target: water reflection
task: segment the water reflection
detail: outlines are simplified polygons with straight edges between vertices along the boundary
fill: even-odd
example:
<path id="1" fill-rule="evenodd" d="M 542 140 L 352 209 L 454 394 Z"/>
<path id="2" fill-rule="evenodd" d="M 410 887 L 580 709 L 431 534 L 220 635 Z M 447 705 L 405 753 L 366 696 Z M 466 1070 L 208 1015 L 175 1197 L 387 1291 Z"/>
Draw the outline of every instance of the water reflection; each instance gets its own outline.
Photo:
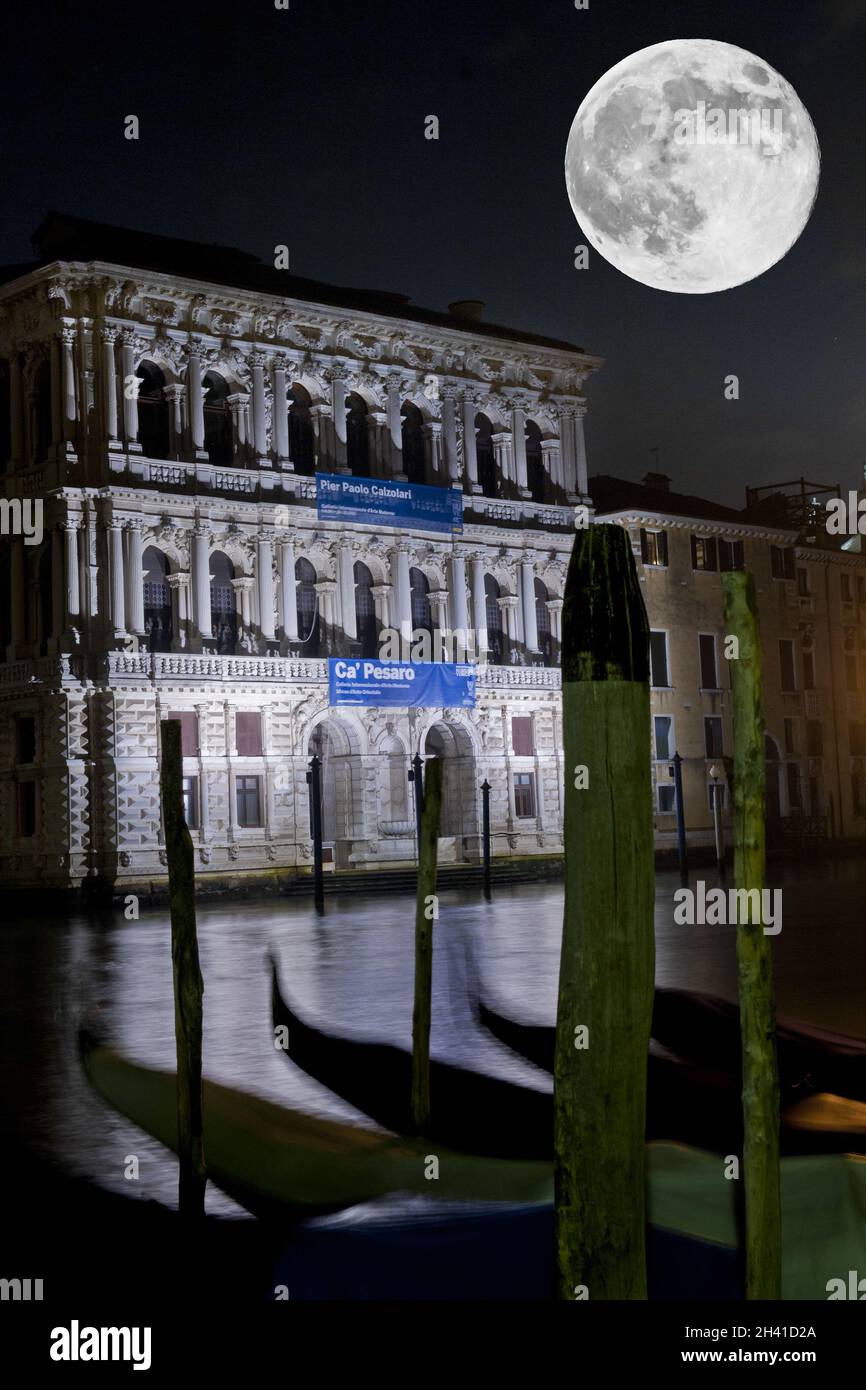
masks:
<path id="1" fill-rule="evenodd" d="M 25 921 L 6 928 L 2 936 L 2 1053 L 0 1069 L 6 1124 L 68 1168 L 119 1192 L 175 1203 L 176 1167 L 161 1146 L 112 1113 L 93 1095 L 82 1076 L 75 1047 L 76 1024 L 86 1013 L 125 1054 L 150 1066 L 174 1067 L 173 1005 L 167 912 L 144 909 L 137 924 L 117 916 Z M 293 901 L 203 903 L 199 909 L 200 956 L 205 984 L 205 1072 L 214 1079 L 316 1114 L 359 1121 L 358 1113 L 292 1066 L 273 1045 L 266 955 L 271 946 L 279 956 L 283 984 L 309 1018 L 345 1035 L 410 1045 L 412 1000 L 413 898 L 395 895 L 382 899 L 354 896 L 330 900 L 324 921 L 306 903 Z M 467 1003 L 467 981 L 477 974 L 492 1005 L 527 1022 L 554 1021 L 562 904 L 561 883 L 501 888 L 489 906 L 477 895 L 442 894 L 434 958 L 433 1055 L 545 1089 L 551 1081 L 477 1028 Z M 866 1034 L 866 960 L 862 908 L 866 870 L 854 860 L 803 871 L 790 869 L 772 879 L 784 889 L 784 930 L 773 942 L 779 1010 L 844 1031 Z M 737 989 L 733 928 L 674 926 L 672 900 L 678 876 L 660 875 L 656 910 L 657 983 L 713 992 L 733 998 Z M 237 1209 L 215 1189 L 209 1189 L 209 1210 L 235 1214 Z M 131 1185 L 122 1174 L 131 1154 L 139 1157 L 140 1182 Z"/>

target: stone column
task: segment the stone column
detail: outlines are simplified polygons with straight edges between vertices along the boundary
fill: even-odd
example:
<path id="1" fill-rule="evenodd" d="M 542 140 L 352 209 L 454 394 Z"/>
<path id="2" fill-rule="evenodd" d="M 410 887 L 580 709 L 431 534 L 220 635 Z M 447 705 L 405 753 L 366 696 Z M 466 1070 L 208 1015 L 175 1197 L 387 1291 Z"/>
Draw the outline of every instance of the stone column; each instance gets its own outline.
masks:
<path id="1" fill-rule="evenodd" d="M 204 398 L 202 379 L 202 370 L 204 351 L 198 344 L 191 344 L 188 349 L 187 385 L 188 393 L 188 408 L 192 448 L 194 459 L 201 461 L 207 460 L 208 456 L 205 446 L 205 433 L 203 404 Z"/>
<path id="2" fill-rule="evenodd" d="M 355 605 L 354 550 L 351 541 L 345 541 L 340 544 L 338 554 L 338 574 L 342 615 L 342 625 L 345 636 L 352 641 L 357 640 L 357 618 Z"/>
<path id="3" fill-rule="evenodd" d="M 374 585 L 371 591 L 374 601 L 376 619 L 380 630 L 391 627 L 391 617 L 390 613 L 392 592 L 392 584 Z"/>
<path id="4" fill-rule="evenodd" d="M 283 470 L 294 471 L 294 466 L 289 459 L 289 411 L 287 391 L 286 362 L 279 358 L 274 361 L 272 394 L 273 444 L 276 463 Z"/>
<path id="5" fill-rule="evenodd" d="M 564 502 L 564 489 L 561 468 L 560 442 L 556 439 L 546 439 L 541 442 L 543 464 L 546 476 L 550 480 L 551 492 L 547 495 L 552 495 L 554 501 L 560 504 Z"/>
<path id="6" fill-rule="evenodd" d="M 209 545 L 210 527 L 200 522 L 195 525 L 192 543 L 192 574 L 195 598 L 195 621 L 199 638 L 206 640 L 212 640 L 211 595 L 209 560 Z"/>
<path id="7" fill-rule="evenodd" d="M 501 432 L 491 435 L 494 453 L 494 461 L 502 491 L 501 495 L 508 496 L 509 486 L 513 481 L 512 454 L 512 435 L 508 432 Z"/>
<path id="8" fill-rule="evenodd" d="M 391 375 L 388 378 L 387 405 L 388 426 L 390 449 L 390 476 L 397 480 L 406 480 L 406 475 L 402 450 L 402 431 L 401 408 L 404 383 L 401 378 Z"/>
<path id="9" fill-rule="evenodd" d="M 76 328 L 72 325 L 65 325 L 61 331 L 62 340 L 63 382 L 63 450 L 67 457 L 75 457 L 75 443 L 77 428 L 77 393 L 74 354 L 74 346 L 76 338 Z"/>
<path id="10" fill-rule="evenodd" d="M 189 631 L 190 623 L 189 596 L 190 574 L 182 572 L 174 572 L 167 576 L 168 586 L 172 594 L 173 608 L 173 628 L 174 634 L 173 649 L 184 652 L 189 646 Z"/>
<path id="11" fill-rule="evenodd" d="M 123 549 L 123 535 L 122 522 L 113 516 L 107 524 L 109 549 L 110 618 L 114 637 L 126 636 L 125 613 L 125 587 Z"/>
<path id="12" fill-rule="evenodd" d="M 469 624 L 464 559 L 455 550 L 449 558 L 451 603 L 451 631 L 459 635 L 458 640 L 462 644 L 466 658 L 470 657 L 470 645 L 468 633 Z M 477 656 L 477 648 L 473 653 Z"/>
<path id="13" fill-rule="evenodd" d="M 117 330 L 113 325 L 104 325 L 101 329 L 101 334 L 103 353 L 103 382 L 104 426 L 107 438 L 108 448 L 116 451 L 122 448 L 118 430 L 118 397 L 115 350 Z"/>
<path id="14" fill-rule="evenodd" d="M 316 470 L 327 473 L 335 471 L 335 452 L 332 407 L 327 404 L 320 404 L 310 408 L 316 442 Z"/>
<path id="15" fill-rule="evenodd" d="M 445 477 L 442 479 L 454 486 L 460 486 L 462 481 L 457 441 L 457 389 L 451 385 L 447 385 L 443 388 L 441 402 L 442 440 L 442 453 Z"/>
<path id="16" fill-rule="evenodd" d="M 463 417 L 463 447 L 466 484 L 468 491 L 473 494 L 480 494 L 482 490 L 478 477 L 475 422 L 477 411 L 477 400 L 473 392 L 463 392 L 461 406 Z"/>
<path id="17" fill-rule="evenodd" d="M 551 638 L 557 644 L 557 648 L 561 643 L 561 616 L 565 601 L 561 598 L 557 598 L 546 601 L 545 605 L 550 615 Z"/>
<path id="18" fill-rule="evenodd" d="M 52 527 L 51 534 L 52 612 L 52 630 L 49 634 L 54 644 L 65 629 L 64 558 L 61 530 L 65 528 L 65 521 L 59 526 Z"/>
<path id="19" fill-rule="evenodd" d="M 324 624 L 328 642 L 330 642 L 335 626 L 335 599 L 336 583 L 332 580 L 322 580 L 315 583 L 320 621 L 320 627 Z"/>
<path id="20" fill-rule="evenodd" d="M 75 517 L 67 517 L 64 522 L 65 546 L 65 625 L 69 628 L 81 625 L 81 591 L 78 580 L 78 533 L 81 528 L 81 522 Z"/>
<path id="21" fill-rule="evenodd" d="M 10 360 L 10 404 L 11 426 L 11 464 L 13 469 L 19 468 L 23 460 L 23 399 L 21 361 L 19 351 L 13 350 Z"/>
<path id="22" fill-rule="evenodd" d="M 346 410 L 347 382 L 346 377 L 334 368 L 331 378 L 334 439 L 335 471 L 339 473 L 349 473 L 347 452 L 347 431 Z"/>
<path id="23" fill-rule="evenodd" d="M 516 611 L 519 600 L 517 595 L 508 594 L 500 597 L 497 601 L 502 617 L 502 627 L 509 644 L 513 643 L 516 639 Z"/>
<path id="24" fill-rule="evenodd" d="M 445 589 L 430 591 L 428 596 L 431 610 L 431 616 L 434 629 L 445 635 L 448 631 L 447 607 L 448 593 Z"/>
<path id="25" fill-rule="evenodd" d="M 440 422 L 435 421 L 426 423 L 422 428 L 424 441 L 426 482 L 433 485 L 440 484 L 447 480 L 443 478 L 442 465 L 442 426 Z"/>
<path id="26" fill-rule="evenodd" d="M 284 640 L 290 644 L 298 643 L 297 587 L 296 589 L 294 542 L 290 539 L 286 538 L 281 541 L 280 552 L 280 566 L 281 582 L 280 589 L 281 611 L 281 624 Z"/>
<path id="27" fill-rule="evenodd" d="M 577 479 L 578 469 L 575 409 L 572 405 L 565 405 L 560 410 L 561 461 L 564 491 L 568 502 L 577 500 Z"/>
<path id="28" fill-rule="evenodd" d="M 249 439 L 248 416 L 250 397 L 249 393 L 238 392 L 227 397 L 227 401 L 232 415 L 234 450 L 234 456 L 231 466 L 240 467 L 244 466 L 247 461 Z"/>
<path id="29" fill-rule="evenodd" d="M 122 389 L 123 395 L 124 429 L 126 449 L 130 452 L 141 452 L 141 447 L 138 441 L 138 410 L 137 395 L 128 390 L 129 378 L 135 375 L 135 332 L 130 329 L 122 329 L 121 334 Z"/>
<path id="30" fill-rule="evenodd" d="M 275 641 L 275 616 L 273 566 L 273 544 L 271 534 L 262 531 L 257 537 L 257 570 L 260 628 L 262 638 L 267 642 Z"/>
<path id="31" fill-rule="evenodd" d="M 395 602 L 394 625 L 399 629 L 401 642 L 411 643 L 412 626 L 411 613 L 411 588 L 409 558 L 409 550 L 406 545 L 397 543 L 392 552 L 392 580 Z"/>
<path id="32" fill-rule="evenodd" d="M 128 631 L 138 636 L 144 635 L 145 630 L 142 553 L 143 553 L 142 522 L 133 520 L 126 523 L 128 565 L 126 591 L 128 616 L 127 621 Z"/>
<path id="33" fill-rule="evenodd" d="M 370 454 L 371 476 L 378 478 L 387 478 L 389 474 L 389 451 L 387 447 L 389 442 L 387 419 L 387 412 L 369 410 L 368 415 L 368 428 L 370 443 Z"/>
<path id="34" fill-rule="evenodd" d="M 588 493 L 588 472 L 585 439 L 584 422 L 587 407 L 581 405 L 576 408 L 574 416 L 575 445 L 576 493 L 579 497 L 586 497 Z"/>
<path id="35" fill-rule="evenodd" d="M 472 567 L 472 601 L 474 624 L 476 632 L 476 640 L 479 656 L 488 649 L 484 556 L 480 554 L 475 554 L 471 557 Z"/>
<path id="36" fill-rule="evenodd" d="M 250 596 L 254 581 L 253 577 L 244 575 L 231 580 L 231 584 L 236 596 L 237 611 L 245 633 L 249 631 L 251 624 L 251 601 Z"/>
<path id="37" fill-rule="evenodd" d="M 164 395 L 169 407 L 170 453 L 173 458 L 180 459 L 184 453 L 184 436 L 183 403 L 186 392 L 183 384 L 175 383 L 164 387 Z"/>
<path id="38" fill-rule="evenodd" d="M 532 496 L 528 485 L 526 447 L 526 422 L 525 411 L 522 405 L 515 402 L 512 406 L 512 426 L 514 477 L 518 494 L 522 498 L 527 499 Z"/>
<path id="39" fill-rule="evenodd" d="M 271 461 L 268 454 L 265 376 L 266 357 L 264 353 L 254 352 L 249 355 L 252 379 L 253 440 L 257 467 L 271 467 Z"/>
<path id="40" fill-rule="evenodd" d="M 521 556 L 521 572 L 522 588 L 524 641 L 528 652 L 532 654 L 538 654 L 539 650 L 534 582 L 535 578 L 534 567 L 534 556 Z"/>

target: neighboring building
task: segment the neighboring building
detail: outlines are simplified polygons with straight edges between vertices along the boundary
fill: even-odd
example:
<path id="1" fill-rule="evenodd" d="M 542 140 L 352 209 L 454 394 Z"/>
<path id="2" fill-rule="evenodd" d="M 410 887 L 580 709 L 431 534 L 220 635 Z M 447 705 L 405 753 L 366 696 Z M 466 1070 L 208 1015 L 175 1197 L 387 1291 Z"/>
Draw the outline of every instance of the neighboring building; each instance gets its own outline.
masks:
<path id="1" fill-rule="evenodd" d="M 733 752 L 730 677 L 725 658 L 721 572 L 745 567 L 755 576 L 763 654 L 768 839 L 772 848 L 789 838 L 866 837 L 866 558 L 830 538 L 823 522 L 824 501 L 839 490 L 814 487 L 750 490 L 747 510 L 740 512 L 672 491 L 665 475 L 648 474 L 641 485 L 601 476 L 589 480 L 597 518 L 625 526 L 631 536 L 651 625 L 654 798 L 657 844 L 673 846 L 676 841 L 676 809 L 671 757 L 678 750 L 683 760 L 683 797 L 690 842 L 711 842 L 713 820 L 710 769 L 716 767 L 721 782 Z M 729 817 L 727 786 L 720 790 Z"/>
<path id="2" fill-rule="evenodd" d="M 558 650 L 563 589 L 577 503 L 587 502 L 583 382 L 602 363 L 575 346 L 483 324 L 467 302 L 445 315 L 417 309 L 402 297 L 341 289 L 298 279 L 239 253 L 131 233 L 51 215 L 35 234 L 36 263 L 2 272 L 0 311 L 5 499 L 42 500 L 45 540 L 16 535 L 3 542 L 1 581 L 4 661 L 0 673 L 0 878 L 17 886 L 139 885 L 166 877 L 160 818 L 158 730 L 160 719 L 176 714 L 183 723 L 186 808 L 201 876 L 309 868 L 311 861 L 307 768 L 313 750 L 324 758 L 324 830 L 331 864 L 362 869 L 410 862 L 414 856 L 414 815 L 407 773 L 415 753 L 446 759 L 441 860 L 479 860 L 480 782 L 490 780 L 494 854 L 551 855 L 562 845 L 562 760 Z M 413 630 L 471 629 L 488 653 L 474 710 L 328 709 L 325 656 L 376 653 L 381 628 L 410 623 Z M 461 490 L 465 531 L 454 540 L 415 529 L 397 532 L 317 521 L 315 471 L 398 478 Z"/>

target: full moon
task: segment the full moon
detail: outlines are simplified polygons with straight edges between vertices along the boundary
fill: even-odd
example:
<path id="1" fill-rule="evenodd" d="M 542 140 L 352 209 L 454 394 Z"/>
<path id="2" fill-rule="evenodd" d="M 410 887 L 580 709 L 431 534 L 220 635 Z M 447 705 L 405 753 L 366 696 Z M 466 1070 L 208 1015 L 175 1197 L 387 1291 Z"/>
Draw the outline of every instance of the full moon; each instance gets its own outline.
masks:
<path id="1" fill-rule="evenodd" d="M 811 118 L 792 86 L 761 58 L 728 43 L 698 39 L 669 41 L 637 51 L 609 70 L 591 89 L 576 114 L 568 139 L 565 167 L 569 199 L 583 232 L 597 252 L 623 273 L 647 286 L 678 293 L 708 293 L 729 289 L 761 275 L 785 256 L 806 226 L 817 192 L 821 154 Z"/>

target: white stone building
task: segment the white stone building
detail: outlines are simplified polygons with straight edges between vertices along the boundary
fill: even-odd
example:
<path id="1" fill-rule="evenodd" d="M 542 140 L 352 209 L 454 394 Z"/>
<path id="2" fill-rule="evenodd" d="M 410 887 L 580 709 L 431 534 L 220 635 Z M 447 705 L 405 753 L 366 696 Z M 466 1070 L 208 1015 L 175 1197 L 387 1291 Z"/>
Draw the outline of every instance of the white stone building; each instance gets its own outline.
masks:
<path id="1" fill-rule="evenodd" d="M 558 635 L 575 504 L 587 500 L 584 381 L 601 363 L 576 347 L 483 324 L 470 303 L 440 314 L 417 309 L 402 298 L 305 282 L 237 254 L 50 216 L 36 234 L 37 263 L 5 270 L 0 291 L 5 527 L 1 575 L 4 661 L 0 675 L 0 876 L 6 885 L 72 887 L 95 882 L 118 890 L 165 878 L 159 791 L 158 721 L 183 716 L 187 812 L 200 875 L 292 874 L 312 864 L 306 766 L 317 748 L 324 758 L 324 828 L 329 864 L 366 869 L 412 863 L 415 812 L 407 774 L 414 754 L 446 759 L 441 861 L 478 862 L 481 781 L 489 779 L 494 855 L 547 855 L 561 849 L 562 791 Z M 473 710 L 328 708 L 326 655 L 376 653 L 382 627 L 411 623 L 412 630 L 471 630 L 488 653 Z M 461 491 L 465 529 L 454 539 L 416 529 L 398 531 L 318 521 L 315 471 L 422 482 Z M 24 534 L 15 499 L 42 504 L 43 533 Z"/>

